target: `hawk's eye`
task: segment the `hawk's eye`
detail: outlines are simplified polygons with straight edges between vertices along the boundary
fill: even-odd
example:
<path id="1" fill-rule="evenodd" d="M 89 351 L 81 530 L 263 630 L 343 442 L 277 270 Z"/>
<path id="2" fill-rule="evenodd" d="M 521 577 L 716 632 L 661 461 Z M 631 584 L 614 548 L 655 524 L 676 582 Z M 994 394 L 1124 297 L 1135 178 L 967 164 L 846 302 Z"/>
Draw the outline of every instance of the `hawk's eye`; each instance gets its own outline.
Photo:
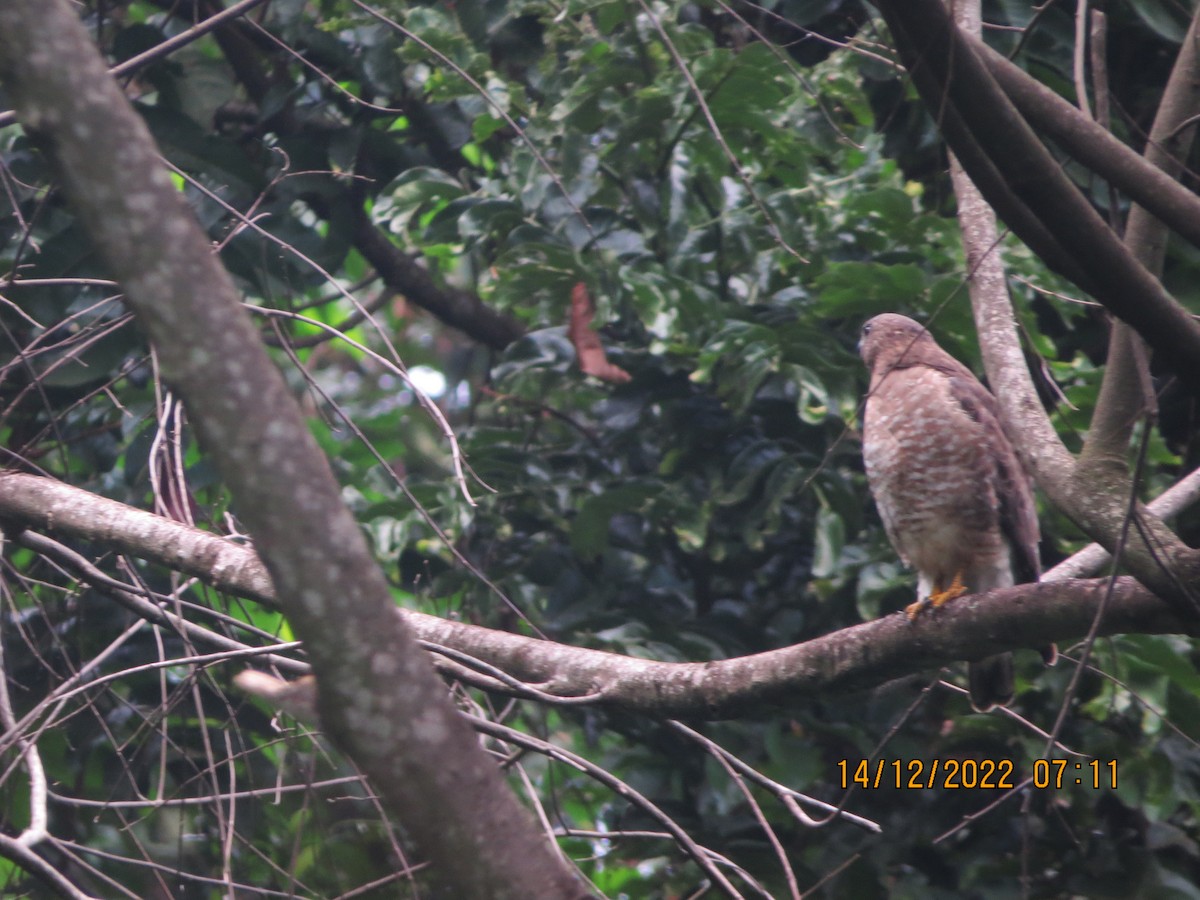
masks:
<path id="1" fill-rule="evenodd" d="M 864 323 L 861 329 L 861 336 L 866 337 L 870 333 L 871 329 L 871 322 L 866 322 L 868 323 Z"/>

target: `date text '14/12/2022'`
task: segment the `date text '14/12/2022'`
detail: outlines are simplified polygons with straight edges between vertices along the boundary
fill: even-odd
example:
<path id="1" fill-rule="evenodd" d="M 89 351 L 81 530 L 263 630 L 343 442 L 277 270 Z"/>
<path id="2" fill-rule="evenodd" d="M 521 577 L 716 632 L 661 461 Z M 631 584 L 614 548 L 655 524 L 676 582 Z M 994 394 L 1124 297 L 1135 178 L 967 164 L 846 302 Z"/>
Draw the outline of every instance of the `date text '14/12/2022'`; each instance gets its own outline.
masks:
<path id="1" fill-rule="evenodd" d="M 854 786 L 866 789 L 988 789 L 1011 790 L 1020 787 L 1026 779 L 1036 789 L 1059 789 L 1072 785 L 1095 788 L 1117 789 L 1117 760 L 1087 760 L 1073 761 L 1055 758 L 1033 760 L 1029 778 L 1018 777 L 1016 763 L 1009 759 L 935 759 L 927 761 L 915 759 L 841 760 L 837 763 L 839 786 L 844 789 Z"/>

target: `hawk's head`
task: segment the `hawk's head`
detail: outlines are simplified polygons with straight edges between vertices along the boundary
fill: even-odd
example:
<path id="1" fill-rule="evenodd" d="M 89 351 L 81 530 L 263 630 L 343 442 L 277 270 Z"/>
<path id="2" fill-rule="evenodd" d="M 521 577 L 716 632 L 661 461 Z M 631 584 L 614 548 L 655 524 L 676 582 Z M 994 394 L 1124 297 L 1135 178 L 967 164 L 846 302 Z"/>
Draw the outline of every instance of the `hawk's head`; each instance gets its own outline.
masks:
<path id="1" fill-rule="evenodd" d="M 872 318 L 862 326 L 858 350 L 869 371 L 875 372 L 880 365 L 884 371 L 919 364 L 933 351 L 938 351 L 937 344 L 924 326 L 912 319 L 899 314 L 885 313 Z"/>

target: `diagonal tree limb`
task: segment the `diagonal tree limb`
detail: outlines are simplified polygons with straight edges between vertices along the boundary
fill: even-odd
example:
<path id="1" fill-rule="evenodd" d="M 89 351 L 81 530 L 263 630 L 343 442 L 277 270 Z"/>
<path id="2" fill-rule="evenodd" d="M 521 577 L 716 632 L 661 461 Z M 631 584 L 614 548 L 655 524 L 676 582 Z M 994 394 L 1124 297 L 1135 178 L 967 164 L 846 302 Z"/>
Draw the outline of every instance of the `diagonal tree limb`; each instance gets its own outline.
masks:
<path id="1" fill-rule="evenodd" d="M 1159 518 L 1167 519 L 1179 514 L 1200 500 L 1200 469 L 1195 469 L 1148 504 L 1147 508 Z M 1042 581 L 1056 581 L 1090 577 L 1109 564 L 1111 557 L 1100 544 L 1090 544 L 1042 575 Z"/>
<path id="2" fill-rule="evenodd" d="M 1078 162 L 1102 177 L 1195 246 L 1200 247 L 1200 197 L 1186 188 L 1165 171 L 1120 141 L 1101 125 L 1084 117 L 1074 106 L 973 35 L 963 35 L 1019 112 L 1041 133 L 1050 138 Z M 1187 154 L 1178 154 L 1168 147 L 1173 158 L 1181 159 Z"/>
<path id="3" fill-rule="evenodd" d="M 386 285 L 416 305 L 425 309 L 442 321 L 493 349 L 500 350 L 524 335 L 524 328 L 517 320 L 488 306 L 473 292 L 448 286 L 437 286 L 428 271 L 411 256 L 391 241 L 383 231 L 372 222 L 360 204 L 355 204 L 351 211 L 352 240 L 359 251 L 376 270 Z"/>
<path id="4" fill-rule="evenodd" d="M 0 78 L 24 126 L 52 159 L 86 232 L 123 287 L 128 304 L 154 345 L 164 377 L 185 401 L 203 447 L 213 456 L 263 559 L 281 604 L 319 675 L 321 714 L 334 741 L 366 772 L 388 806 L 451 893 L 466 898 L 580 898 L 591 894 L 542 836 L 456 710 L 430 663 L 395 610 L 389 589 L 308 426 L 190 209 L 167 175 L 145 124 L 132 108 L 72 9 L 62 0 L 9 0 L 0 7 Z"/>

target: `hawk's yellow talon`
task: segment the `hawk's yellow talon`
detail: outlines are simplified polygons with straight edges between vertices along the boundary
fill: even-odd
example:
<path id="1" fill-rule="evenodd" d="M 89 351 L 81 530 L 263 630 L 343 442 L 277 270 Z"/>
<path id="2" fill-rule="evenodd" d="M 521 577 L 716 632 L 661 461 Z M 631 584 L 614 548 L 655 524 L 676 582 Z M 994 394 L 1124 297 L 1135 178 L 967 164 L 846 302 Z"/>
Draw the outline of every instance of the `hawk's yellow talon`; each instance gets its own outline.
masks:
<path id="1" fill-rule="evenodd" d="M 958 572 L 954 577 L 950 585 L 944 590 L 936 590 L 928 597 L 929 601 L 935 608 L 939 608 L 947 602 L 960 596 L 968 592 L 962 580 L 962 573 Z"/>
<path id="2" fill-rule="evenodd" d="M 939 582 L 935 582 L 933 590 L 929 596 L 921 598 L 905 607 L 905 613 L 909 621 L 914 621 L 924 607 L 931 606 L 938 609 L 947 602 L 968 592 L 962 580 L 962 573 L 958 572 L 954 577 L 949 586 L 943 589 Z"/>

